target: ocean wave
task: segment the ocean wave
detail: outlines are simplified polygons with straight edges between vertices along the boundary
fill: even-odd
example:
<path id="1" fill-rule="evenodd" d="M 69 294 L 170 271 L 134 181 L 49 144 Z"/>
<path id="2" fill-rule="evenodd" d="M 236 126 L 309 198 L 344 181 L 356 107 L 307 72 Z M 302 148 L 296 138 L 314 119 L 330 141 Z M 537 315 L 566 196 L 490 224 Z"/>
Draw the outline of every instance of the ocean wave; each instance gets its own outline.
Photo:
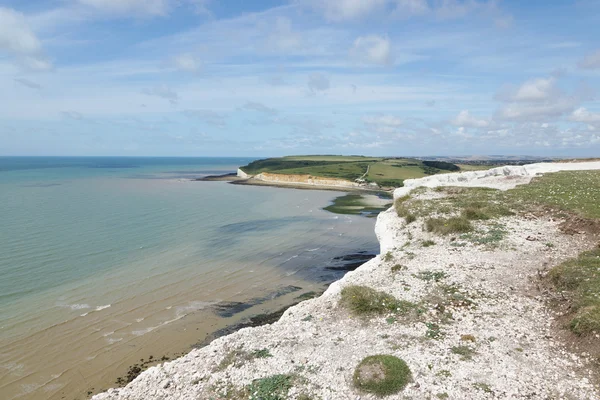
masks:
<path id="1" fill-rule="evenodd" d="M 289 261 L 298 257 L 300 255 L 294 255 L 290 257 L 284 261 L 284 263 Z"/>
<path id="2" fill-rule="evenodd" d="M 100 306 L 99 306 L 95 308 L 95 311 L 100 311 L 105 309 L 111 307 L 111 304 L 106 305 Z"/>
<path id="3" fill-rule="evenodd" d="M 59 304 L 61 303 L 57 304 L 58 307 L 67 308 L 68 308 L 74 311 L 76 310 L 80 310 L 92 308 L 91 307 L 89 304 L 78 304 L 80 303 L 72 304 Z"/>
<path id="4" fill-rule="evenodd" d="M 168 320 L 163 322 L 158 325 L 139 330 L 135 330 L 131 332 L 134 336 L 142 336 L 159 328 L 166 325 L 179 320 L 192 313 L 206 308 L 217 303 L 214 302 L 193 301 L 184 306 L 180 306 L 175 308 L 175 318 Z M 171 310 L 172 306 L 166 308 Z"/>

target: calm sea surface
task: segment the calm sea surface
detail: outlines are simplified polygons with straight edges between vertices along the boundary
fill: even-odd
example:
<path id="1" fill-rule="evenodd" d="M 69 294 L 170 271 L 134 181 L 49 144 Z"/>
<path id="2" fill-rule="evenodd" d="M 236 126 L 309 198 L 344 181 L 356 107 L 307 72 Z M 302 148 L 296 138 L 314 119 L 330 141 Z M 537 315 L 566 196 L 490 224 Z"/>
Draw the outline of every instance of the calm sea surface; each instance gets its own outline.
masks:
<path id="1" fill-rule="evenodd" d="M 126 374 L 129 366 L 140 360 L 181 354 L 216 330 L 241 321 L 253 315 L 276 310 L 303 293 L 323 288 L 324 282 L 340 277 L 325 268 L 334 257 L 357 251 L 379 251 L 373 229 L 375 220 L 358 216 L 336 215 L 320 210 L 340 193 L 232 185 L 222 182 L 192 182 L 192 178 L 232 172 L 252 159 L 230 158 L 58 158 L 0 157 L 0 399 L 84 399 L 91 393 L 114 386 L 115 379 Z"/>

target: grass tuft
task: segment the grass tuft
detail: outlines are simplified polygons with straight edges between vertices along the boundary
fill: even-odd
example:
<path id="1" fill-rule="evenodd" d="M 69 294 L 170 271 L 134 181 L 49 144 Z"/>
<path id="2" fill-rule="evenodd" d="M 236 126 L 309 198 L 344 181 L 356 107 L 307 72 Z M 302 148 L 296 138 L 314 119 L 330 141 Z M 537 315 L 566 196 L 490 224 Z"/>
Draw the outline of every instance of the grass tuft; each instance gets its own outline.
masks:
<path id="1" fill-rule="evenodd" d="M 453 233 L 466 233 L 472 231 L 473 227 L 469 220 L 464 217 L 451 217 L 449 218 L 431 218 L 427 219 L 425 223 L 425 227 L 428 232 L 432 232 L 444 235 L 447 235 Z"/>
<path id="2" fill-rule="evenodd" d="M 411 372 L 408 366 L 402 359 L 389 355 L 375 355 L 364 358 L 356 368 L 354 373 L 353 380 L 355 387 L 364 392 L 371 393 L 380 396 L 385 396 L 397 393 L 404 389 L 411 379 Z"/>
<path id="3" fill-rule="evenodd" d="M 559 290 L 567 292 L 570 298 L 568 299 L 572 317 L 569 325 L 571 330 L 578 335 L 583 335 L 600 331 L 600 248 L 580 254 L 578 258 L 567 261 L 551 270 L 548 276 L 552 282 Z"/>
<path id="4" fill-rule="evenodd" d="M 353 313 L 360 316 L 379 315 L 387 313 L 406 314 L 415 308 L 415 304 L 407 301 L 399 300 L 389 294 L 364 286 L 351 285 L 344 288 L 341 292 L 341 299 L 340 304 L 348 309 Z"/>
<path id="5" fill-rule="evenodd" d="M 286 400 L 289 391 L 293 383 L 293 375 L 279 374 L 268 377 L 254 380 L 249 386 L 248 390 L 250 393 L 250 399 L 263 400 Z"/>
<path id="6" fill-rule="evenodd" d="M 454 354 L 460 355 L 463 361 L 464 360 L 468 360 L 472 359 L 472 356 L 477 353 L 474 350 L 468 346 L 455 346 L 451 348 L 451 352 Z"/>

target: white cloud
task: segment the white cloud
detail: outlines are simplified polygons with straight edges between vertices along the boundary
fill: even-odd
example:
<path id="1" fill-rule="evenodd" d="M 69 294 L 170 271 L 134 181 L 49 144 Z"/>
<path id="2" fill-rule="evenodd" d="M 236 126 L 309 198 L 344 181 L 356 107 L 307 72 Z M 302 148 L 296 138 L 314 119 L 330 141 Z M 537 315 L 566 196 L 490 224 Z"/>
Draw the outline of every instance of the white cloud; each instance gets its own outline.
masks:
<path id="1" fill-rule="evenodd" d="M 582 60 L 579 62 L 578 66 L 583 69 L 600 69 L 600 50 L 596 50 L 596 51 L 589 54 Z"/>
<path id="2" fill-rule="evenodd" d="M 573 99 L 560 99 L 554 102 L 525 104 L 513 103 L 507 105 L 501 108 L 499 112 L 500 118 L 508 120 L 534 120 L 556 118 L 572 111 L 575 107 L 575 103 Z"/>
<path id="3" fill-rule="evenodd" d="M 90 7 L 100 12 L 117 15 L 127 15 L 131 14 L 145 16 L 163 16 L 168 14 L 171 5 L 169 0 L 75 0 L 80 4 Z"/>
<path id="4" fill-rule="evenodd" d="M 588 111 L 585 107 L 581 107 L 577 109 L 570 115 L 569 120 L 577 122 L 592 123 L 596 123 L 600 122 L 600 113 L 595 113 Z"/>
<path id="5" fill-rule="evenodd" d="M 2 48 L 18 54 L 35 54 L 41 52 L 41 43 L 34 33 L 29 27 L 23 14 L 17 12 L 11 9 L 5 8 L 0 8 L 0 48 Z"/>
<path id="6" fill-rule="evenodd" d="M 352 56 L 360 62 L 368 64 L 391 65 L 394 60 L 391 43 L 389 38 L 375 35 L 370 35 L 366 36 L 362 36 L 356 39 L 351 50 Z"/>
<path id="7" fill-rule="evenodd" d="M 538 78 L 527 81 L 518 87 L 504 87 L 496 96 L 497 100 L 519 102 L 542 102 L 556 97 L 560 94 L 556 86 L 556 78 L 551 77 L 549 78 Z"/>
<path id="8" fill-rule="evenodd" d="M 267 114 L 271 114 L 272 115 L 277 114 L 277 110 L 276 110 L 261 103 L 257 102 L 249 101 L 251 102 L 246 102 L 242 108 L 243 109 L 256 111 Z"/>
<path id="9" fill-rule="evenodd" d="M 159 97 L 168 100 L 172 105 L 176 105 L 179 101 L 179 97 L 178 93 L 166 85 L 162 85 L 160 86 L 156 86 L 151 88 L 143 89 L 143 93 L 147 95 Z"/>
<path id="10" fill-rule="evenodd" d="M 363 17 L 384 6 L 388 0 L 297 0 L 302 5 L 311 8 L 324 14 L 325 18 L 331 21 L 337 22 L 358 19 Z"/>
<path id="11" fill-rule="evenodd" d="M 382 125 L 393 126 L 397 127 L 402 125 L 403 123 L 402 119 L 399 118 L 392 115 L 381 115 L 379 116 L 368 116 L 363 118 L 364 124 L 375 125 Z"/>
<path id="12" fill-rule="evenodd" d="M 302 41 L 301 35 L 293 30 L 291 19 L 284 17 L 277 17 L 275 23 L 273 30 L 267 38 L 267 45 L 272 49 L 278 51 L 287 51 L 296 49 L 301 47 Z"/>
<path id="13" fill-rule="evenodd" d="M 186 110 L 182 113 L 188 117 L 198 119 L 208 124 L 220 127 L 224 127 L 226 124 L 226 120 L 225 115 L 219 113 L 212 110 L 200 109 L 196 109 L 192 110 Z"/>
<path id="14" fill-rule="evenodd" d="M 452 121 L 451 119 L 451 124 L 457 126 L 462 127 L 481 128 L 489 126 L 489 121 L 482 119 L 478 119 L 471 115 L 468 110 L 462 110 Z"/>
<path id="15" fill-rule="evenodd" d="M 29 26 L 24 15 L 11 9 L 0 7 L 0 50 L 5 50 L 13 54 L 17 57 L 17 63 L 26 69 L 39 70 L 46 70 L 51 68 L 51 63 L 44 58 L 42 54 L 42 47 L 41 42 Z"/>
<path id="16" fill-rule="evenodd" d="M 315 93 L 328 90 L 330 87 L 330 81 L 328 77 L 321 73 L 314 73 L 309 75 L 308 86 L 309 90 L 313 93 Z"/>
<path id="17" fill-rule="evenodd" d="M 197 72 L 201 68 L 202 64 L 193 54 L 189 53 L 184 53 L 186 54 L 182 54 L 175 56 L 172 60 L 172 65 L 176 68 L 182 71 L 193 72 Z"/>
<path id="18" fill-rule="evenodd" d="M 33 89 L 39 90 L 43 87 L 41 85 L 37 83 L 27 79 L 23 78 L 14 78 L 14 81 L 26 87 Z"/>
<path id="19" fill-rule="evenodd" d="M 427 0 L 396 0 L 396 7 L 394 13 L 397 16 L 406 18 L 414 16 L 418 16 L 428 14 L 431 10 L 428 4 Z"/>
<path id="20" fill-rule="evenodd" d="M 398 129 L 405 123 L 401 118 L 391 115 L 373 115 L 363 117 L 363 122 L 369 131 L 381 134 L 389 134 L 398 133 Z"/>

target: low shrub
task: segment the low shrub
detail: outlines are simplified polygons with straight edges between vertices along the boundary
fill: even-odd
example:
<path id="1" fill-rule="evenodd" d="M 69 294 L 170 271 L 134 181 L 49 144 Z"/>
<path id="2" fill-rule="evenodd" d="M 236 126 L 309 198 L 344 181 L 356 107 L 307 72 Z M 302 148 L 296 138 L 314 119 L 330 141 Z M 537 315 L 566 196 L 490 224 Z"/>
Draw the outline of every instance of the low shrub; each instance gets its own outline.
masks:
<path id="1" fill-rule="evenodd" d="M 373 355 L 362 360 L 355 370 L 353 378 L 353 382 L 356 388 L 364 392 L 371 393 L 380 396 L 384 396 L 397 393 L 404 389 L 411 379 L 411 372 L 407 364 L 401 359 L 397 357 L 389 355 Z"/>
<path id="2" fill-rule="evenodd" d="M 425 223 L 425 227 L 428 232 L 432 232 L 440 234 L 445 235 L 453 233 L 464 233 L 472 231 L 473 227 L 469 220 L 462 216 L 461 217 L 439 218 L 431 218 L 427 219 Z"/>
<path id="3" fill-rule="evenodd" d="M 248 390 L 250 394 L 250 398 L 260 400 L 286 400 L 289 391 L 292 386 L 293 380 L 293 376 L 291 375 L 280 374 L 264 378 L 254 380 L 248 387 Z"/>
<path id="4" fill-rule="evenodd" d="M 548 276 L 557 289 L 564 291 L 569 295 L 568 304 L 570 310 L 573 314 L 569 326 L 572 331 L 580 336 L 594 332 L 600 332 L 600 298 L 597 293 L 600 293 L 600 248 L 580 254 L 578 258 L 567 261 L 551 270 Z"/>
<path id="5" fill-rule="evenodd" d="M 348 309 L 356 315 L 364 316 L 391 313 L 395 313 L 406 314 L 416 307 L 412 302 L 399 300 L 389 294 L 364 286 L 351 285 L 344 288 L 341 292 L 341 299 L 340 304 Z"/>

